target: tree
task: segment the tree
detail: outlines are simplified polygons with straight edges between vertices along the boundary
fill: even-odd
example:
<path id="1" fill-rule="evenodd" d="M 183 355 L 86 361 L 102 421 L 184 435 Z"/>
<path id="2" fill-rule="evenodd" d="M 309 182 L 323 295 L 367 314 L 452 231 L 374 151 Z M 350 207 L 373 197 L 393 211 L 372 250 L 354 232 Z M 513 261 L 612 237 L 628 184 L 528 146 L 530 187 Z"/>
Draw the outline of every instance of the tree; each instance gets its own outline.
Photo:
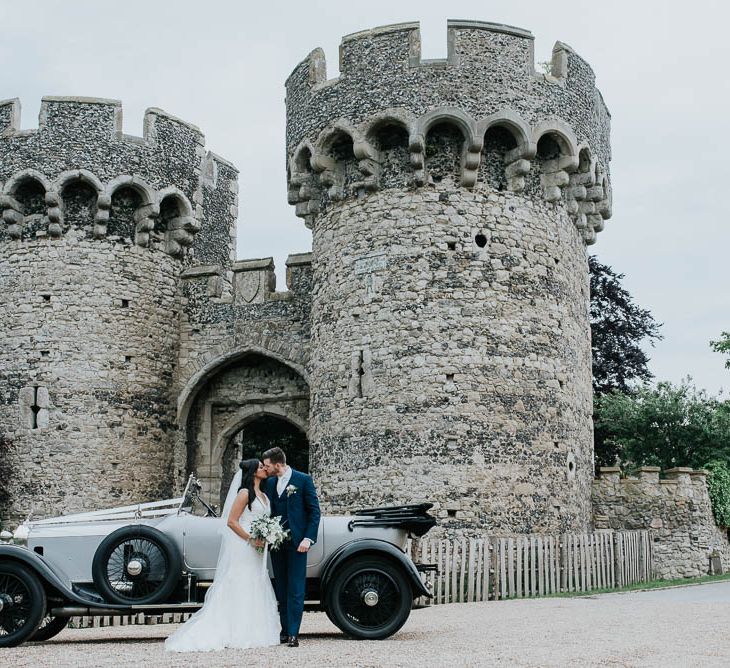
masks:
<path id="1" fill-rule="evenodd" d="M 724 331 L 726 332 L 722 332 L 720 340 L 710 342 L 710 345 L 713 350 L 717 352 L 728 354 L 728 358 L 725 363 L 726 368 L 730 369 L 730 332 Z"/>
<path id="2" fill-rule="evenodd" d="M 721 461 L 713 461 L 708 463 L 705 467 L 709 472 L 707 483 L 708 487 L 708 492 L 711 500 L 713 512 L 718 525 L 724 527 L 730 527 L 730 467 L 727 462 Z"/>
<path id="3" fill-rule="evenodd" d="M 707 395 L 704 390 L 697 390 L 688 379 L 678 386 L 663 382 L 654 387 L 645 386 L 637 388 L 630 395 L 615 391 L 596 397 L 594 418 L 596 426 L 603 431 L 607 445 L 615 452 L 626 469 L 643 465 L 652 465 L 667 468 L 678 466 L 704 467 L 708 462 L 715 460 L 730 462 L 730 404 Z"/>
<path id="4" fill-rule="evenodd" d="M 649 358 L 639 345 L 643 342 L 653 343 L 663 338 L 659 331 L 661 324 L 656 322 L 650 312 L 635 304 L 631 295 L 621 284 L 625 275 L 615 273 L 611 267 L 602 264 L 593 256 L 589 256 L 590 280 L 590 316 L 592 340 L 593 370 L 593 386 L 595 395 L 615 390 L 626 393 L 631 392 L 631 381 L 647 381 L 653 377 L 648 368 Z"/>
<path id="5" fill-rule="evenodd" d="M 631 393 L 632 383 L 649 380 L 653 377 L 648 368 L 648 357 L 641 347 L 642 341 L 652 344 L 663 337 L 659 332 L 661 324 L 657 323 L 649 311 L 636 305 L 631 295 L 621 284 L 625 275 L 615 273 L 612 268 L 599 262 L 595 256 L 589 256 L 590 280 L 590 317 L 592 340 L 593 378 L 594 400 L 611 391 Z M 608 433 L 594 419 L 594 437 L 595 463 L 597 467 L 614 464 L 619 454 L 614 442 L 608 440 Z"/>

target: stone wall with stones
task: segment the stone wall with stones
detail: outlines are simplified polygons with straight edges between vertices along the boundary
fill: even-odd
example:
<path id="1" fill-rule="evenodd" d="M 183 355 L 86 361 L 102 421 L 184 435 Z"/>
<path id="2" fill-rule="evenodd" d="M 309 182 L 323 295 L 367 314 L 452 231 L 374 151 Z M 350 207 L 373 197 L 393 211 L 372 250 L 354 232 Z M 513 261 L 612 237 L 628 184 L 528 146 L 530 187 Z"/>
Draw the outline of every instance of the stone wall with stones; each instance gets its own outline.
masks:
<path id="1" fill-rule="evenodd" d="M 227 489 L 231 471 L 227 451 L 236 432 L 250 420 L 262 415 L 274 416 L 292 424 L 304 434 L 308 432 L 309 395 L 307 370 L 310 354 L 310 320 L 312 285 L 311 254 L 290 255 L 287 259 L 287 291 L 277 292 L 272 258 L 237 261 L 228 273 L 216 266 L 194 266 L 185 271 L 180 288 L 180 338 L 173 390 L 178 399 L 177 418 L 179 426 L 175 456 L 175 474 L 179 486 L 192 471 L 203 478 L 206 493 L 217 504 L 220 486 Z M 225 283 L 231 286 L 229 293 L 217 290 L 222 272 L 227 275 Z"/>
<path id="2" fill-rule="evenodd" d="M 233 437 L 248 424 L 264 415 L 281 417 L 306 433 L 309 413 L 309 389 L 305 380 L 291 367 L 264 355 L 250 354 L 225 368 L 213 377 L 198 394 L 187 423 L 187 458 L 189 470 L 195 471 L 203 486 L 203 493 L 215 503 L 222 505 L 232 478 L 238 466 L 237 448 Z"/>
<path id="3" fill-rule="evenodd" d="M 315 49 L 287 81 L 287 132 L 289 200 L 313 232 L 313 267 L 310 438 L 311 466 L 328 510 L 423 500 L 433 501 L 447 531 L 551 532 L 589 528 L 592 471 L 591 376 L 588 275 L 585 249 L 610 215 L 609 117 L 589 67 L 567 46 L 557 43 L 549 75 L 534 72 L 531 34 L 517 27 L 451 20 L 447 60 L 422 62 L 417 24 L 403 24 L 357 33 L 342 39 L 339 79 L 327 81 L 323 53 Z"/>
<path id="4" fill-rule="evenodd" d="M 593 486 L 593 510 L 596 529 L 652 529 L 653 538 L 655 577 L 668 579 L 706 575 L 710 570 L 710 557 L 715 551 L 719 554 L 725 570 L 730 564 L 730 549 L 727 533 L 716 526 L 712 512 L 706 481 L 706 471 L 678 468 L 666 470 L 662 479 L 659 467 L 641 467 L 637 478 L 620 478 L 620 468 L 603 467 Z"/>
<path id="5" fill-rule="evenodd" d="M 21 130 L 19 101 L 0 102 L 0 288 L 4 313 L 0 322 L 0 518 L 13 521 L 32 511 L 37 517 L 169 496 L 172 490 L 176 410 L 171 392 L 179 344 L 178 308 L 178 278 L 188 265 L 214 262 L 230 273 L 233 226 L 236 214 L 236 169 L 204 148 L 204 138 L 198 129 L 154 108 L 145 115 L 144 138 L 122 134 L 120 102 L 87 98 L 43 98 L 38 130 Z M 225 293 L 225 270 L 216 289 Z"/>

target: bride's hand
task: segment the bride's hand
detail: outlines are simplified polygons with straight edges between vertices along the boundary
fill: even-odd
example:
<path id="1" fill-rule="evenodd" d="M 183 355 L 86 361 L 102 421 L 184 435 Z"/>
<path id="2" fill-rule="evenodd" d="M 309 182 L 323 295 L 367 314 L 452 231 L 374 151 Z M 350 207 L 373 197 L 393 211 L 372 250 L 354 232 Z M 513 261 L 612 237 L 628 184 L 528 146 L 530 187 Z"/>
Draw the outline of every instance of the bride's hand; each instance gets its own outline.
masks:
<path id="1" fill-rule="evenodd" d="M 262 549 L 265 545 L 265 542 L 261 539 L 249 539 L 249 541 L 254 547 L 258 549 Z"/>

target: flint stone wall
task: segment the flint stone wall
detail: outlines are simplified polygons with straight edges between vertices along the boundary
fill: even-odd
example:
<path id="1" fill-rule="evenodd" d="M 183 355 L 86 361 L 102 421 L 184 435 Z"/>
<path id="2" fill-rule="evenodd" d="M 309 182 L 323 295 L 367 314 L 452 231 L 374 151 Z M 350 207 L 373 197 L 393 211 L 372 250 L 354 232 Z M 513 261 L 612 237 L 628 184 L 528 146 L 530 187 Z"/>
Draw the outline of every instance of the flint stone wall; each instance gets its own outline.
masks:
<path id="1" fill-rule="evenodd" d="M 530 125 L 548 118 L 560 118 L 575 132 L 579 140 L 588 144 L 606 166 L 610 160 L 610 115 L 595 84 L 595 76 L 589 64 L 564 43 L 555 43 L 549 75 L 535 71 L 534 38 L 529 30 L 485 22 L 449 20 L 448 25 L 448 59 L 435 61 L 421 60 L 419 23 L 404 23 L 357 32 L 343 38 L 340 50 L 340 77 L 328 80 L 325 58 L 321 49 L 316 49 L 294 69 L 287 81 L 287 146 L 290 153 L 304 138 L 314 138 L 321 128 L 338 119 L 346 119 L 355 125 L 389 109 L 407 110 L 416 117 L 443 106 L 460 109 L 473 118 L 483 118 L 508 107 Z"/>
<path id="2" fill-rule="evenodd" d="M 307 366 L 309 361 L 312 278 L 310 253 L 287 257 L 287 291 L 277 293 L 273 259 L 238 260 L 228 274 L 219 266 L 192 267 L 185 272 L 180 288 L 180 339 L 173 390 L 178 398 L 177 417 L 179 428 L 175 449 L 175 477 L 179 488 L 189 473 L 195 472 L 204 479 L 205 492 L 214 503 L 218 503 L 218 487 L 227 489 L 230 479 L 230 463 L 224 450 L 237 429 L 243 427 L 247 419 L 266 414 L 280 417 L 294 424 L 306 434 L 308 430 L 309 396 Z"/>
<path id="3" fill-rule="evenodd" d="M 3 314 L 0 331 L 0 518 L 11 524 L 32 512 L 38 517 L 169 497 L 174 487 L 175 399 L 171 393 L 179 346 L 178 279 L 189 264 L 215 262 L 230 271 L 233 227 L 237 202 L 236 169 L 205 149 L 201 131 L 157 109 L 146 112 L 144 138 L 122 134 L 120 102 L 87 98 L 43 98 L 38 130 L 21 131 L 19 101 L 0 102 L 0 287 Z"/>
<path id="4" fill-rule="evenodd" d="M 592 475 L 590 352 L 587 316 L 588 280 L 582 241 L 568 218 L 551 207 L 505 193 L 464 192 L 448 181 L 439 187 L 417 193 L 384 192 L 340 206 L 332 215 L 318 219 L 314 235 L 314 278 L 318 288 L 313 306 L 311 464 L 327 509 L 341 511 L 362 506 L 425 500 L 436 502 L 436 512 L 448 530 L 541 531 L 586 530 L 590 522 L 590 487 Z M 478 232 L 488 237 L 485 249 L 473 243 Z"/>
<path id="5" fill-rule="evenodd" d="M 620 530 L 651 529 L 653 537 L 655 577 L 665 579 L 702 576 L 710 573 L 710 557 L 715 550 L 720 556 L 725 570 L 730 563 L 730 549 L 727 533 L 716 526 L 707 489 L 705 471 L 686 468 L 673 468 L 665 471 L 666 478 L 660 479 L 660 469 L 656 467 L 642 467 L 637 478 L 621 478 L 619 468 L 603 467 L 593 485 L 593 514 L 596 528 Z"/>
<path id="6" fill-rule="evenodd" d="M 313 280 L 310 379 L 311 394 L 310 435 L 311 466 L 327 509 L 339 511 L 365 505 L 433 501 L 445 532 L 476 533 L 486 530 L 503 533 L 585 531 L 590 525 L 590 489 L 592 477 L 591 381 L 588 274 L 585 249 L 610 215 L 609 116 L 588 66 L 565 45 L 556 45 L 550 76 L 535 73 L 530 33 L 521 29 L 473 22 L 450 21 L 448 59 L 438 62 L 421 61 L 417 24 L 403 24 L 357 33 L 342 39 L 340 78 L 327 81 L 322 52 L 314 50 L 287 80 L 287 139 L 290 201 L 313 232 Z"/>

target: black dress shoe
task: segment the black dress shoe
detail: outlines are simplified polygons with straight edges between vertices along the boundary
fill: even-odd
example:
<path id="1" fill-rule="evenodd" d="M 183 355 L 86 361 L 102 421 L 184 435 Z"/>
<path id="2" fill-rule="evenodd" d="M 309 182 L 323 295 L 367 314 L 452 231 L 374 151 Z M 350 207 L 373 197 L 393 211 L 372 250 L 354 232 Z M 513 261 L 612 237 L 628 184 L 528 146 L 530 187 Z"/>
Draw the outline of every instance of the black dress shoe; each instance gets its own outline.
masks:
<path id="1" fill-rule="evenodd" d="M 285 644 L 289 642 L 289 636 L 285 634 L 280 634 L 280 644 Z"/>
<path id="2" fill-rule="evenodd" d="M 288 639 L 288 647 L 298 647 L 299 645 L 298 636 L 290 636 Z"/>

